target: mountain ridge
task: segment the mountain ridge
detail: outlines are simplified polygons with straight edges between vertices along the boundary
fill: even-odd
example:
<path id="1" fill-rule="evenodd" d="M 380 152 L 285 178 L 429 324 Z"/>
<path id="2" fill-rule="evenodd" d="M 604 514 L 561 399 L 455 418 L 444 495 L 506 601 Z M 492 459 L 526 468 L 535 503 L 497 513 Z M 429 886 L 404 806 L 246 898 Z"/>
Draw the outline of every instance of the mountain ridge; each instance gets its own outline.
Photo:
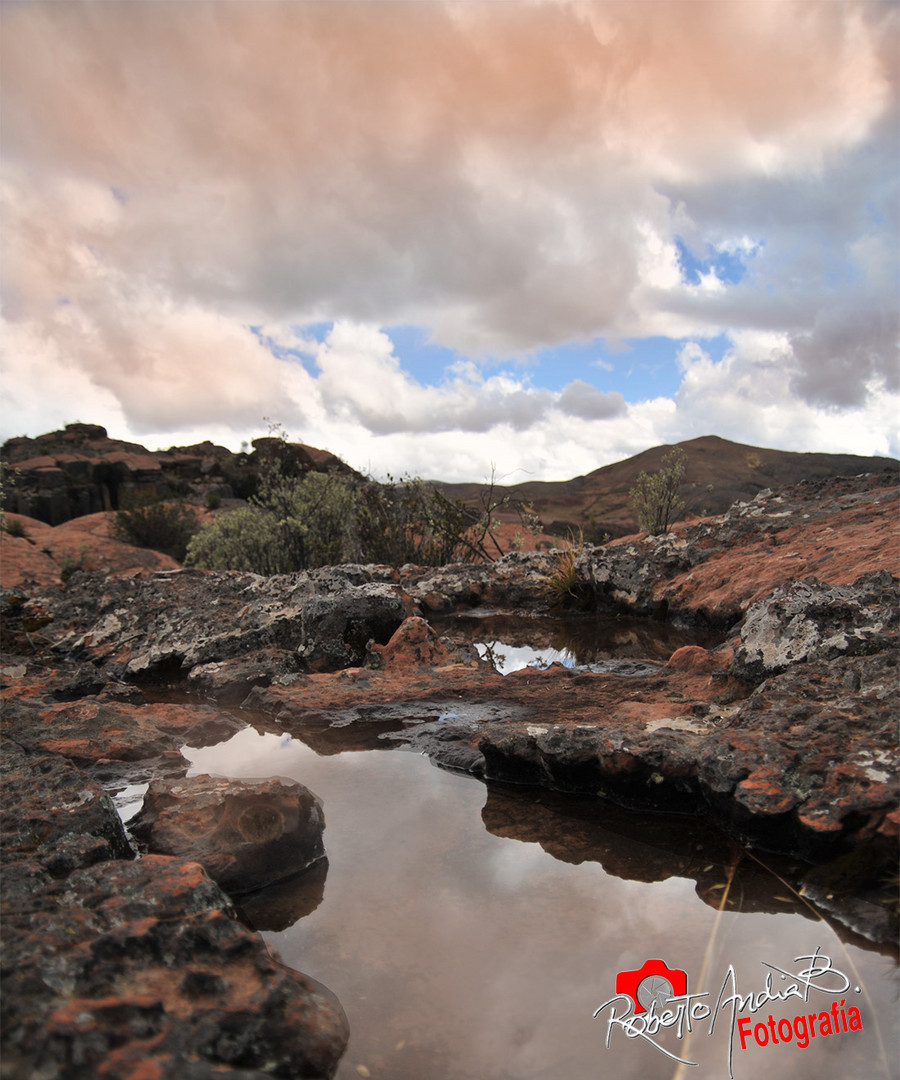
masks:
<path id="1" fill-rule="evenodd" d="M 562 482 L 531 480 L 512 485 L 428 481 L 439 491 L 476 509 L 500 501 L 493 514 L 501 523 L 521 525 L 520 510 L 526 506 L 542 520 L 545 532 L 556 536 L 583 535 L 589 542 L 639 531 L 629 492 L 641 473 L 658 471 L 666 454 L 676 446 L 686 453 L 686 471 L 679 493 L 685 504 L 685 515 L 705 516 L 724 513 L 734 502 L 749 500 L 765 488 L 778 489 L 804 480 L 813 481 L 868 472 L 900 471 L 900 461 L 888 457 L 785 451 L 739 443 L 712 434 L 651 448 Z M 41 436 L 8 439 L 0 450 L 0 457 L 18 471 L 14 484 L 5 485 L 3 508 L 55 525 L 79 516 L 118 508 L 120 498 L 131 492 L 167 497 L 181 495 L 201 502 L 211 497 L 240 500 L 252 491 L 261 460 L 274 453 L 287 453 L 293 471 L 335 471 L 363 478 L 333 453 L 300 443 L 286 443 L 271 437 L 252 440 L 253 451 L 236 453 L 208 442 L 151 451 L 138 444 L 110 438 L 100 425 L 77 423 Z"/>
<path id="2" fill-rule="evenodd" d="M 677 447 L 686 453 L 685 477 L 678 493 L 685 503 L 685 515 L 705 516 L 723 513 L 735 502 L 750 499 L 766 488 L 778 489 L 801 481 L 888 470 L 900 471 L 900 461 L 889 457 L 785 451 L 734 442 L 715 435 L 705 435 L 673 444 L 663 444 L 565 481 L 526 481 L 513 485 L 494 485 L 494 494 L 509 498 L 509 506 L 497 512 L 499 518 L 512 520 L 519 506 L 528 506 L 543 520 L 545 530 L 553 534 L 584 533 L 585 539 L 596 540 L 607 534 L 614 537 L 639 531 L 629 493 L 641 472 L 657 472 L 666 453 Z M 476 503 L 488 485 L 432 482 L 448 498 L 461 498 L 466 504 Z"/>

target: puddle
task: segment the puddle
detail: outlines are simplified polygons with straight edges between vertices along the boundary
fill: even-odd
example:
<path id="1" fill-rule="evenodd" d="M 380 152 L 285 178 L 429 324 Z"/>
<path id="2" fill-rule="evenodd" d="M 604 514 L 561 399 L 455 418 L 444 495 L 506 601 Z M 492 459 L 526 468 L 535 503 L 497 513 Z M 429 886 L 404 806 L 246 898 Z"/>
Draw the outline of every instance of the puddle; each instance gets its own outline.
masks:
<path id="1" fill-rule="evenodd" d="M 723 641 L 721 632 L 694 628 L 683 628 L 646 619 L 589 616 L 562 618 L 524 616 L 507 612 L 486 612 L 477 614 L 454 615 L 430 620 L 437 633 L 463 640 L 477 648 L 481 656 L 490 660 L 499 673 L 506 674 L 527 666 L 542 667 L 558 662 L 568 667 L 599 671 L 612 671 L 624 675 L 646 674 L 649 669 L 630 669 L 628 665 L 639 659 L 662 664 L 679 648 L 685 645 L 699 645 L 705 648 L 715 648 Z"/>
<path id="2" fill-rule="evenodd" d="M 323 982 L 338 995 L 350 1019 L 351 1042 L 337 1074 L 338 1080 L 595 1080 L 599 1077 L 724 1080 L 730 1045 L 735 1080 L 765 1071 L 768 1080 L 837 1080 L 892 1077 L 897 1034 L 897 968 L 892 958 L 841 940 L 827 924 L 814 917 L 788 887 L 792 867 L 766 858 L 764 866 L 738 850 L 728 838 L 692 819 L 631 814 L 598 800 L 576 799 L 537 790 L 492 786 L 438 768 L 409 750 L 316 752 L 295 737 L 246 729 L 219 746 L 185 750 L 193 773 L 208 772 L 238 777 L 286 775 L 306 784 L 324 800 L 328 862 L 314 879 L 283 883 L 276 898 L 257 897 L 256 917 L 270 946 L 290 965 Z M 607 1025 L 611 1010 L 593 1014 L 614 996 L 617 973 L 637 970 L 652 957 L 687 973 L 687 990 L 720 1017 L 712 1035 L 699 1021 L 689 1041 L 670 1027 L 656 1036 L 661 1049 Z M 773 989 L 751 1021 L 776 1024 L 841 1003 L 858 1008 L 863 1029 L 814 1038 L 801 1050 L 796 1037 L 763 1046 L 730 1038 L 730 1012 L 713 1008 L 731 964 L 742 995 Z M 813 988 L 808 1001 L 768 999 L 792 982 L 777 971 L 798 972 L 816 952 L 831 961 L 833 986 L 846 976 L 850 986 L 838 996 Z M 680 1068 L 669 1052 L 697 1064 Z"/>
<path id="3" fill-rule="evenodd" d="M 126 825 L 137 813 L 141 808 L 144 796 L 150 783 L 137 783 L 127 785 L 117 790 L 111 798 L 123 824 Z"/>

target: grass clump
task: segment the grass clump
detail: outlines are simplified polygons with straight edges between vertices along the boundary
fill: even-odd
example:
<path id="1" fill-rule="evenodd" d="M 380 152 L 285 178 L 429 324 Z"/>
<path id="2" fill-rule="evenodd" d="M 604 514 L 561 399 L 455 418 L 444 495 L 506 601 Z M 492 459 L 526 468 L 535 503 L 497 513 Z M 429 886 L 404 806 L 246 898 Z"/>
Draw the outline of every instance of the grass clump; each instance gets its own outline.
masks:
<path id="1" fill-rule="evenodd" d="M 584 552 L 584 540 L 583 533 L 580 529 L 578 534 L 571 533 L 569 539 L 563 548 L 557 550 L 554 567 L 546 578 L 546 587 L 553 605 L 560 606 L 572 600 L 580 600 L 584 591 L 583 584 L 580 580 L 577 565 L 578 557 Z"/>
<path id="2" fill-rule="evenodd" d="M 4 515 L 4 519 L 1 527 L 6 531 L 8 535 L 19 538 L 28 539 L 27 532 L 23 522 L 17 519 L 12 519 Z"/>

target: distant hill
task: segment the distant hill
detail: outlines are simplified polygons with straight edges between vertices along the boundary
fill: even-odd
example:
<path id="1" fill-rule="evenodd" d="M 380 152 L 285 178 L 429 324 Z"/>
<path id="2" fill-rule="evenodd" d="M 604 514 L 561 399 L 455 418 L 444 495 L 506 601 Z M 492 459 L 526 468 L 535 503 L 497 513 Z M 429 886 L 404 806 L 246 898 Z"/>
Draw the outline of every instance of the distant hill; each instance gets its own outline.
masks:
<path id="1" fill-rule="evenodd" d="M 897 459 L 840 454 L 788 452 L 740 444 L 715 436 L 706 436 L 675 444 L 687 454 L 685 480 L 678 492 L 686 505 L 685 514 L 709 515 L 723 513 L 736 501 L 750 499 L 765 488 L 777 489 L 802 481 L 900 469 Z M 614 537 L 639 531 L 629 493 L 641 472 L 656 472 L 671 445 L 657 447 L 566 481 L 552 482 L 533 481 L 494 488 L 510 498 L 511 509 L 499 514 L 500 520 L 517 518 L 516 506 L 528 503 L 544 524 L 544 531 L 560 536 L 583 530 L 586 541 L 598 539 L 607 533 Z M 487 485 L 434 483 L 450 499 L 460 498 L 468 505 L 477 505 Z"/>
<path id="2" fill-rule="evenodd" d="M 252 451 L 236 453 L 210 442 L 152 452 L 138 444 L 111 439 L 100 425 L 77 423 L 44 435 L 9 439 L 0 449 L 0 458 L 13 468 L 3 494 L 3 508 L 55 526 L 76 517 L 117 508 L 131 496 L 184 497 L 207 505 L 212 498 L 225 509 L 239 504 L 254 492 L 260 465 L 270 455 L 282 455 L 292 475 L 309 471 L 334 472 L 363 479 L 331 452 L 270 437 L 253 439 Z M 765 488 L 777 489 L 797 482 L 900 468 L 897 459 L 836 454 L 786 452 L 739 444 L 712 435 L 676 444 L 688 454 L 685 481 L 680 490 L 688 514 L 722 514 L 737 500 L 748 500 Z M 533 481 L 495 488 L 495 495 L 509 495 L 510 507 L 496 516 L 521 531 L 517 506 L 530 505 L 543 523 L 545 533 L 564 538 L 582 529 L 588 542 L 639 531 L 629 494 L 640 472 L 656 472 L 671 446 L 659 446 L 574 479 L 556 482 Z M 485 484 L 454 484 L 431 481 L 446 495 L 479 509 Z"/>

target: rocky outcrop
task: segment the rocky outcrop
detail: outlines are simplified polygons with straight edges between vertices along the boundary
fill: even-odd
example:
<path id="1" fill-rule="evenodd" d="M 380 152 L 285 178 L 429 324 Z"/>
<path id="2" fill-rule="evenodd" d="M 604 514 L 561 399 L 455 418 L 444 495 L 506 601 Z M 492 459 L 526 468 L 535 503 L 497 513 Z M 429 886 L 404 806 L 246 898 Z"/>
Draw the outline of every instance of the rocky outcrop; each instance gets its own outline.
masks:
<path id="1" fill-rule="evenodd" d="M 348 1039 L 347 1021 L 338 1002 L 324 987 L 277 963 L 259 937 L 237 922 L 230 900 L 196 862 L 151 854 L 135 862 L 117 813 L 97 783 L 62 756 L 28 750 L 4 736 L 0 766 L 2 771 L 3 911 L 2 1077 L 39 1076 L 48 1080 L 139 1080 L 151 1075 L 161 1080 L 221 1076 L 242 1080 L 270 1075 L 331 1078 Z"/>
<path id="2" fill-rule="evenodd" d="M 886 570 L 866 575 L 853 585 L 826 586 L 812 577 L 778 589 L 767 598 L 751 606 L 741 627 L 741 643 L 734 656 L 734 669 L 737 674 L 755 681 L 768 675 L 785 671 L 796 663 L 835 659 L 839 657 L 884 652 L 896 644 L 899 618 L 896 582 Z"/>
<path id="3" fill-rule="evenodd" d="M 0 728 L 28 750 L 60 754 L 76 764 L 90 768 L 106 782 L 146 782 L 155 777 L 184 775 L 188 763 L 179 751 L 185 745 L 208 745 L 229 737 L 243 726 L 239 721 L 215 708 L 203 704 L 146 703 L 140 694 L 128 694 L 129 700 L 117 700 L 107 692 L 88 694 L 77 700 L 48 701 L 36 692 L 36 679 L 29 680 L 26 668 L 21 677 L 20 694 L 5 703 Z"/>
<path id="4" fill-rule="evenodd" d="M 175 855 L 201 863 L 209 875 L 232 897 L 254 892 L 302 872 L 326 856 L 323 842 L 324 816 L 321 800 L 300 783 L 281 777 L 252 782 L 200 776 L 188 779 L 151 782 L 139 813 L 129 823 L 130 832 L 152 853 Z"/>
<path id="5" fill-rule="evenodd" d="M 169 779 L 154 789 L 164 801 L 176 787 L 190 792 L 181 747 L 224 739 L 241 724 L 222 705 L 240 705 L 260 730 L 298 733 L 323 754 L 350 740 L 359 748 L 400 743 L 477 776 L 584 794 L 647 810 L 700 812 L 743 844 L 807 859 L 804 899 L 879 942 L 897 936 L 886 882 L 896 873 L 898 822 L 896 702 L 899 597 L 896 476 L 869 475 L 760 495 L 716 518 L 685 522 L 665 537 L 638 536 L 581 551 L 566 602 L 570 609 L 654 617 L 718 628 L 718 638 L 653 656 L 616 650 L 614 663 L 525 668 L 503 677 L 444 623 L 440 633 L 430 620 L 457 612 L 505 609 L 536 620 L 560 602 L 549 584 L 566 553 L 513 554 L 488 565 L 442 567 L 345 566 L 276 577 L 180 570 L 124 579 L 100 571 L 75 573 L 63 587 L 31 585 L 3 591 L 3 727 L 28 769 L 5 778 L 4 815 L 15 802 L 24 808 L 5 853 L 14 936 L 7 963 L 7 1058 L 21 1074 L 134 1076 L 143 1061 L 162 1075 L 328 1075 L 346 1035 L 338 1008 L 308 980 L 279 968 L 231 917 L 230 901 L 204 872 L 175 854 L 130 860 L 97 785 Z M 222 838 L 204 809 L 171 813 L 208 845 L 192 853 L 214 867 L 220 847 L 240 848 L 248 828 L 260 847 L 290 815 L 232 811 L 221 804 L 230 836 Z M 272 906 L 248 917 L 256 925 L 278 925 L 319 902 L 321 859 L 304 882 L 277 882 Z M 67 775 L 81 785 L 82 769 L 91 771 L 79 800 L 52 794 Z M 278 1024 L 278 1061 L 258 1055 Z M 46 1052 L 36 1032 L 50 1031 Z"/>
<path id="6" fill-rule="evenodd" d="M 132 857 L 132 851 L 112 802 L 100 785 L 77 769 L 64 757 L 53 753 L 31 752 L 5 734 L 0 739 L 0 781 L 3 793 L 3 812 L 0 818 L 0 843 L 6 864 L 2 878 L 6 884 L 11 877 L 21 876 L 23 867 L 33 872 L 35 885 L 65 876 L 72 871 L 105 860 Z M 10 862 L 19 865 L 19 870 L 10 869 Z"/>
<path id="7" fill-rule="evenodd" d="M 829 586 L 851 584 L 863 573 L 883 570 L 896 574 L 898 474 L 893 470 L 827 481 L 806 482 L 775 493 L 767 489 L 748 502 L 737 503 L 722 516 L 678 523 L 668 535 L 627 537 L 601 547 L 589 547 L 577 558 L 577 586 L 586 602 L 610 610 L 729 627 L 738 624 L 750 606 L 779 587 L 810 576 Z"/>
<path id="8" fill-rule="evenodd" d="M 10 513 L 6 515 L 8 527 L 18 528 L 24 535 L 13 535 L 6 529 L 0 530 L 0 558 L 3 586 L 12 590 L 63 584 L 78 570 L 98 571 L 108 575 L 132 575 L 177 568 L 179 564 L 168 555 L 128 544 L 114 538 L 109 533 L 114 514 L 99 513 L 77 518 L 54 527 L 33 519 Z"/>
<path id="9" fill-rule="evenodd" d="M 386 568 L 341 567 L 266 578 L 247 573 L 188 570 L 156 573 L 144 578 L 113 579 L 85 574 L 73 576 L 59 602 L 55 598 L 47 614 L 61 634 L 52 646 L 57 653 L 90 661 L 116 677 L 143 680 L 189 674 L 193 669 L 274 648 L 294 657 L 294 664 L 310 671 L 333 671 L 363 660 L 369 639 L 386 642 L 405 617 L 418 609 Z"/>
<path id="10" fill-rule="evenodd" d="M 665 537 L 638 537 L 586 550 L 577 558 L 573 603 L 728 626 L 729 640 L 719 648 L 679 650 L 663 667 L 632 656 L 626 691 L 622 664 L 518 672 L 503 678 L 459 642 L 442 641 L 425 619 L 447 609 L 548 611 L 554 599 L 548 584 L 560 557 L 552 553 L 512 554 L 488 564 L 439 567 L 343 566 L 269 578 L 244 573 L 174 572 L 127 580 L 77 573 L 62 592 L 37 594 L 18 603 L 19 619 L 41 627 L 35 635 L 56 655 L 92 667 L 102 680 L 163 681 L 179 678 L 213 698 L 251 706 L 286 727 L 383 717 L 386 706 L 402 719 L 403 736 L 444 762 L 500 779 L 549 784 L 564 790 L 603 792 L 637 806 L 703 809 L 743 835 L 810 855 L 831 845 L 836 849 L 890 830 L 897 762 L 891 757 L 883 781 L 867 767 L 836 769 L 800 752 L 801 745 L 827 745 L 833 761 L 851 762 L 890 750 L 881 695 L 898 642 L 896 514 L 897 491 L 882 475 L 841 479 L 828 490 L 812 483 L 738 505 L 720 518 L 686 524 Z M 112 733 L 122 705 L 83 703 L 79 708 L 38 710 L 43 720 L 53 715 L 56 741 L 39 743 L 82 760 L 99 750 L 84 740 L 102 738 L 105 758 L 140 759 L 149 712 L 138 710 Z M 762 695 L 774 695 L 795 719 L 789 729 L 772 728 Z M 173 751 L 157 719 L 151 719 L 150 744 Z M 823 575 L 795 578 L 792 571 L 814 567 Z M 21 730 L 31 730 L 23 703 Z"/>
<path id="11" fill-rule="evenodd" d="M 332 1077 L 349 1036 L 346 1019 L 336 999 L 323 986 L 282 966 L 269 955 L 261 939 L 235 921 L 227 898 L 196 863 L 151 854 L 138 862 L 107 862 L 71 873 L 66 879 L 24 892 L 4 872 L 5 904 L 4 934 L 3 1069 L 5 1076 L 39 1076 L 52 1080 L 138 1080 L 151 1075 L 162 1080 L 220 1076 L 243 1080 L 271 1076 Z"/>
<path id="12" fill-rule="evenodd" d="M 71 519 L 122 508 L 129 496 L 142 495 L 158 498 L 187 497 L 202 504 L 212 496 L 218 499 L 245 498 L 253 493 L 262 463 L 276 455 L 283 458 L 292 476 L 311 471 L 358 475 L 335 455 L 315 448 L 272 437 L 253 440 L 253 452 L 238 454 L 208 441 L 190 446 L 150 452 L 142 445 L 109 438 L 103 426 L 77 423 L 34 438 L 20 437 L 7 440 L 0 449 L 0 456 L 8 466 L 2 509 L 56 526 Z"/>

